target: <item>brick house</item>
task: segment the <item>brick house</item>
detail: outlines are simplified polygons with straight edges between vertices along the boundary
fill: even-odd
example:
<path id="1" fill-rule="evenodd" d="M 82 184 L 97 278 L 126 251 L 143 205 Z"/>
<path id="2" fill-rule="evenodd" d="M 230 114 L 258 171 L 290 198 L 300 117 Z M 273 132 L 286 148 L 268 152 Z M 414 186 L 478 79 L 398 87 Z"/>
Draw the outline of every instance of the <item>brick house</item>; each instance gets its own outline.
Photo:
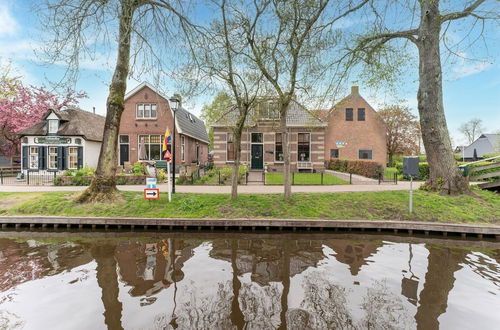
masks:
<path id="1" fill-rule="evenodd" d="M 359 93 L 359 87 L 353 86 L 351 90 L 351 94 L 335 105 L 324 119 L 328 124 L 325 137 L 324 159 L 339 158 L 353 160 L 368 160 L 380 163 L 384 168 L 386 165 L 387 146 L 386 143 L 386 129 L 385 124 L 381 118 L 365 99 Z"/>
<path id="2" fill-rule="evenodd" d="M 242 136 L 242 144 L 241 161 L 243 165 L 248 165 L 250 170 L 254 171 L 283 172 L 283 147 L 281 141 L 281 135 L 278 131 L 279 125 L 279 113 L 276 102 L 270 101 L 261 101 L 251 112 L 247 118 Z M 290 142 L 290 162 L 292 171 L 322 171 L 325 165 L 324 152 L 324 137 L 327 124 L 318 119 L 302 106 L 293 101 L 287 115 L 287 126 Z M 214 164 L 218 167 L 224 167 L 234 162 L 235 152 L 232 129 L 237 117 L 236 112 L 231 112 L 212 125 L 214 129 Z"/>
<path id="3" fill-rule="evenodd" d="M 128 162 L 132 164 L 139 161 L 154 161 L 161 160 L 161 150 L 165 132 L 167 127 L 173 137 L 173 112 L 170 107 L 168 99 L 145 81 L 125 95 L 125 108 L 121 118 L 119 134 L 119 165 L 123 165 Z M 176 134 L 175 138 L 176 150 L 176 165 L 180 166 L 195 163 L 205 163 L 208 159 L 208 135 L 203 121 L 179 105 L 176 115 Z M 168 147 L 171 152 L 171 144 Z"/>
<path id="4" fill-rule="evenodd" d="M 71 109 L 59 110 L 49 109 L 40 122 L 18 133 L 21 141 L 22 159 L 22 166 L 23 172 L 27 171 L 40 173 L 49 172 L 60 172 L 69 169 L 77 169 L 85 166 L 96 167 L 101 147 L 105 121 L 105 117 L 78 109 Z"/>

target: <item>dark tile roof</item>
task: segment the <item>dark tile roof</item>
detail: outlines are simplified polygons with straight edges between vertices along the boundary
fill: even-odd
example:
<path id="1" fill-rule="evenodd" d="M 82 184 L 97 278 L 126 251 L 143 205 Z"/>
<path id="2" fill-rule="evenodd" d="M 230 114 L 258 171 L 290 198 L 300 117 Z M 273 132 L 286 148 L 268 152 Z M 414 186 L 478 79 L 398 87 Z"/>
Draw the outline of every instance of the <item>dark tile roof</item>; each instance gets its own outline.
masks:
<path id="1" fill-rule="evenodd" d="M 52 111 L 61 119 L 57 135 L 62 136 L 81 136 L 88 140 L 101 142 L 103 138 L 104 127 L 105 121 L 105 117 L 79 109 L 74 109 L 56 110 L 50 109 L 44 117 L 45 119 Z M 47 135 L 47 126 L 44 120 L 18 133 L 19 136 Z"/>
<path id="2" fill-rule="evenodd" d="M 189 136 L 208 143 L 209 141 L 208 134 L 204 122 L 200 119 L 185 109 L 181 106 L 177 109 L 176 116 L 177 128 L 179 131 L 179 133 Z"/>
<path id="3" fill-rule="evenodd" d="M 326 126 L 327 124 L 323 122 L 317 117 L 303 106 L 297 102 L 293 101 L 290 106 L 287 112 L 287 126 L 293 126 L 316 127 Z M 211 126 L 218 127 L 231 126 L 235 124 L 238 116 L 238 112 L 236 108 L 231 111 L 228 111 L 225 115 Z M 258 120 L 260 120 L 257 114 L 252 109 L 246 119 L 245 126 L 255 126 Z"/>

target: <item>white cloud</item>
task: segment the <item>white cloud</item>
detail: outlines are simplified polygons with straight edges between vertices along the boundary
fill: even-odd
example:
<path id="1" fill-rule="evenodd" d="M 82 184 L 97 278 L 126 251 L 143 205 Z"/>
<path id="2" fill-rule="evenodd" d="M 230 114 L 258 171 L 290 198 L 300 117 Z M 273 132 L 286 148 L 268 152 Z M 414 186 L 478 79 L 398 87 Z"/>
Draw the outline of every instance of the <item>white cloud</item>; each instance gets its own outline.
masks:
<path id="1" fill-rule="evenodd" d="M 0 37 L 12 36 L 16 34 L 20 27 L 18 23 L 16 21 L 11 15 L 8 8 L 5 4 L 0 4 Z"/>
<path id="2" fill-rule="evenodd" d="M 452 70 L 455 79 L 458 79 L 472 75 L 485 71 L 493 67 L 493 63 L 486 61 L 473 60 L 469 59 L 468 54 L 464 52 L 460 52 L 456 55 L 461 56 L 456 63 L 450 64 L 453 65 Z"/>

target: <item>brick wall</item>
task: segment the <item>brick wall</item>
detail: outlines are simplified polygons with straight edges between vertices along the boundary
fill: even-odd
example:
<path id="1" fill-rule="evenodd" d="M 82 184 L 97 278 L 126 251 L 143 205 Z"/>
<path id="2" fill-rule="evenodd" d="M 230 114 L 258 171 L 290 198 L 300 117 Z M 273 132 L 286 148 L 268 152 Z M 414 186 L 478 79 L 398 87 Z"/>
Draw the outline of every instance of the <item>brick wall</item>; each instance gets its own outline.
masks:
<path id="1" fill-rule="evenodd" d="M 331 149 L 339 149 L 339 158 L 344 159 L 359 160 L 359 150 L 372 150 L 372 161 L 376 161 L 385 167 L 387 151 L 386 142 L 386 130 L 385 125 L 374 109 L 360 96 L 358 88 L 354 85 L 350 95 L 336 105 L 330 114 L 328 121 L 328 126 L 325 139 L 325 145 L 324 156 L 326 160 L 330 160 Z M 346 108 L 353 108 L 353 121 L 346 121 Z M 358 108 L 365 108 L 365 121 L 358 121 Z M 345 143 L 345 146 L 337 146 L 336 142 Z"/>
<path id="2" fill-rule="evenodd" d="M 129 160 L 132 164 L 138 161 L 139 144 L 138 135 L 160 135 L 165 134 L 165 130 L 168 125 L 170 134 L 173 135 L 173 115 L 170 109 L 168 101 L 147 86 L 144 87 L 128 98 L 125 102 L 125 108 L 121 119 L 119 135 L 129 135 Z M 196 158 L 196 144 L 197 140 L 185 135 L 185 160 L 181 161 L 181 141 L 179 133 L 176 131 L 176 165 L 190 164 Z M 153 103 L 157 104 L 157 119 L 146 119 L 136 118 L 136 106 L 141 103 Z M 205 163 L 208 159 L 208 146 L 205 142 L 198 141 L 200 148 L 200 162 Z"/>

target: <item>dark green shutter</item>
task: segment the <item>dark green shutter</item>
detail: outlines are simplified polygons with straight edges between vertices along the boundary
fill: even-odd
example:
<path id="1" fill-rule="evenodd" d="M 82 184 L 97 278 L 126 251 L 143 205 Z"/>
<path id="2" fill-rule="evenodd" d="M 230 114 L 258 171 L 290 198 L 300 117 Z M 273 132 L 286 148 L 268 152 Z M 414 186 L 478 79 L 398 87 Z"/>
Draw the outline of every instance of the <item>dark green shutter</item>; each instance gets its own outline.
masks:
<path id="1" fill-rule="evenodd" d="M 57 146 L 57 169 L 59 170 L 63 170 L 64 168 L 64 156 L 63 147 L 59 146 L 58 148 Z"/>
<path id="2" fill-rule="evenodd" d="M 45 146 L 42 146 L 38 147 L 38 168 L 41 169 L 46 169 L 47 161 L 46 163 L 47 151 L 47 147 Z"/>
<path id="3" fill-rule="evenodd" d="M 68 151 L 69 151 L 68 147 L 62 147 L 63 151 L 63 169 L 66 170 L 68 169 Z"/>
<path id="4" fill-rule="evenodd" d="M 23 146 L 22 149 L 22 168 L 24 169 L 28 169 L 28 153 L 29 147 L 27 146 Z"/>
<path id="5" fill-rule="evenodd" d="M 78 147 L 78 157 L 77 155 L 78 167 L 77 165 L 78 169 L 79 169 L 83 167 L 83 147 Z"/>

